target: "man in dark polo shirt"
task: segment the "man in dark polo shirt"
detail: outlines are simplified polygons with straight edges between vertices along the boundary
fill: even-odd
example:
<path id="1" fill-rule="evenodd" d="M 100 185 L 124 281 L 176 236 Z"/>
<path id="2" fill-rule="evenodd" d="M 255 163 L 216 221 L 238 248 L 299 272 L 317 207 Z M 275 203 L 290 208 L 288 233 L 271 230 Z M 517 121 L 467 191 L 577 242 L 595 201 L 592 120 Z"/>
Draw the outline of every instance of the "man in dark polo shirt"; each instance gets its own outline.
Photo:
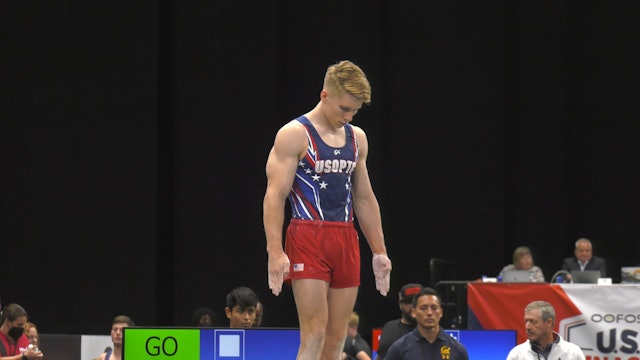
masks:
<path id="1" fill-rule="evenodd" d="M 439 322 L 443 314 L 440 295 L 432 288 L 425 287 L 421 289 L 414 299 L 412 305 L 412 314 L 416 321 L 417 326 L 414 330 L 395 341 L 388 350 L 385 360 L 441 359 L 456 360 L 469 360 L 468 353 L 465 347 L 459 342 L 448 334 L 440 327 Z"/>

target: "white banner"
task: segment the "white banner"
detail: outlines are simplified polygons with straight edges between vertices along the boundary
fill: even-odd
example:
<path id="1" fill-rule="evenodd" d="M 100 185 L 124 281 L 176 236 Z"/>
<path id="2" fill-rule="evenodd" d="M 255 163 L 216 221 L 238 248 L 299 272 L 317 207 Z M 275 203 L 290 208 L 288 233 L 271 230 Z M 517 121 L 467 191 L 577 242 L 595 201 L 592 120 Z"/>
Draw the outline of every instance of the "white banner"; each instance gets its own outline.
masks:
<path id="1" fill-rule="evenodd" d="M 623 284 L 609 285 L 562 284 L 562 289 L 580 311 L 580 315 L 567 318 L 559 319 L 559 330 L 562 336 L 569 341 L 578 345 L 582 348 L 587 360 L 640 360 L 640 286 Z"/>

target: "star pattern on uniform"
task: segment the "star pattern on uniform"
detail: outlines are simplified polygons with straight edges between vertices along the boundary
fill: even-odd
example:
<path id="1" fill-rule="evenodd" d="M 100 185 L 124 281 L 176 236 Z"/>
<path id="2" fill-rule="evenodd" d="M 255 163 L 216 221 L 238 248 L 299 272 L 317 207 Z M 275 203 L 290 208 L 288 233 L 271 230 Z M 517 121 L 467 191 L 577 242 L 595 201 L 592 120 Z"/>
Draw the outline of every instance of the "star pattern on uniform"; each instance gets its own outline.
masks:
<path id="1" fill-rule="evenodd" d="M 306 167 L 304 161 L 300 160 L 298 164 L 306 174 L 310 174 L 314 172 L 310 168 Z M 312 178 L 314 182 L 318 182 L 321 180 L 321 176 L 316 173 L 316 174 L 311 175 L 311 179 Z M 323 183 L 319 183 L 320 187 L 320 189 L 327 189 L 327 188 L 329 184 L 323 181 L 321 182 Z M 347 184 L 347 188 L 348 190 L 348 186 Z"/>

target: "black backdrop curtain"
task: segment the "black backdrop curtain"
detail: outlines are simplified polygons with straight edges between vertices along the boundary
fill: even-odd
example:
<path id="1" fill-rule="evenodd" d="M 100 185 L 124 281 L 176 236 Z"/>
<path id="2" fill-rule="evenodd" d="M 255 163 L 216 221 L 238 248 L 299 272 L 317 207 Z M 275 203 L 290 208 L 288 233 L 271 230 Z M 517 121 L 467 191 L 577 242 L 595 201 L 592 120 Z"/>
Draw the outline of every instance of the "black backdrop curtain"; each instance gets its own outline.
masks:
<path id="1" fill-rule="evenodd" d="M 214 307 L 222 321 L 226 292 L 239 285 L 254 287 L 265 305 L 265 326 L 296 326 L 295 306 L 289 289 L 276 298 L 268 292 L 261 208 L 265 184 L 264 163 L 277 129 L 288 120 L 309 110 L 317 102 L 326 66 L 343 59 L 353 60 L 367 72 L 373 88 L 373 102 L 353 121 L 367 131 L 370 144 L 369 166 L 373 185 L 381 204 L 388 250 L 394 266 L 391 295 L 386 298 L 376 294 L 366 242 L 362 241 L 362 284 L 357 304 L 363 333 L 399 315 L 396 293 L 408 281 L 429 285 L 428 261 L 432 257 L 458 261 L 457 278 L 466 280 L 496 274 L 510 259 L 515 246 L 529 245 L 548 279 L 560 266 L 563 257 L 572 255 L 573 241 L 586 235 L 594 242 L 596 254 L 606 258 L 614 281 L 619 280 L 619 267 L 639 264 L 639 84 L 640 47 L 637 38 L 640 3 L 633 1 L 235 1 L 162 1 L 154 2 L 3 2 L 0 6 L 2 89 L 0 140 L 0 234 L 3 274 L 0 284 L 0 301 L 22 303 L 44 333 L 108 333 L 112 317 L 125 312 L 140 325 L 188 325 L 192 310 L 203 305 Z"/>

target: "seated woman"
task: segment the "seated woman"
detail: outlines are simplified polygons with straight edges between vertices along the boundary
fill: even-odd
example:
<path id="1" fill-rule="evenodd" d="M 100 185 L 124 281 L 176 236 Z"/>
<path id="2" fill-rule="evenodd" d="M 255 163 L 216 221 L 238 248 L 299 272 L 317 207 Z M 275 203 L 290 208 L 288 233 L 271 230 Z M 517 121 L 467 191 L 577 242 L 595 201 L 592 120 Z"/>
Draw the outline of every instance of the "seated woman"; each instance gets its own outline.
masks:
<path id="1" fill-rule="evenodd" d="M 528 247 L 524 246 L 520 246 L 515 249 L 513 255 L 513 264 L 506 265 L 500 272 L 499 276 L 503 276 L 505 271 L 514 270 L 528 270 L 530 273 L 530 278 L 532 282 L 545 282 L 544 276 L 542 270 L 538 266 L 534 265 L 533 257 L 531 251 Z"/>

